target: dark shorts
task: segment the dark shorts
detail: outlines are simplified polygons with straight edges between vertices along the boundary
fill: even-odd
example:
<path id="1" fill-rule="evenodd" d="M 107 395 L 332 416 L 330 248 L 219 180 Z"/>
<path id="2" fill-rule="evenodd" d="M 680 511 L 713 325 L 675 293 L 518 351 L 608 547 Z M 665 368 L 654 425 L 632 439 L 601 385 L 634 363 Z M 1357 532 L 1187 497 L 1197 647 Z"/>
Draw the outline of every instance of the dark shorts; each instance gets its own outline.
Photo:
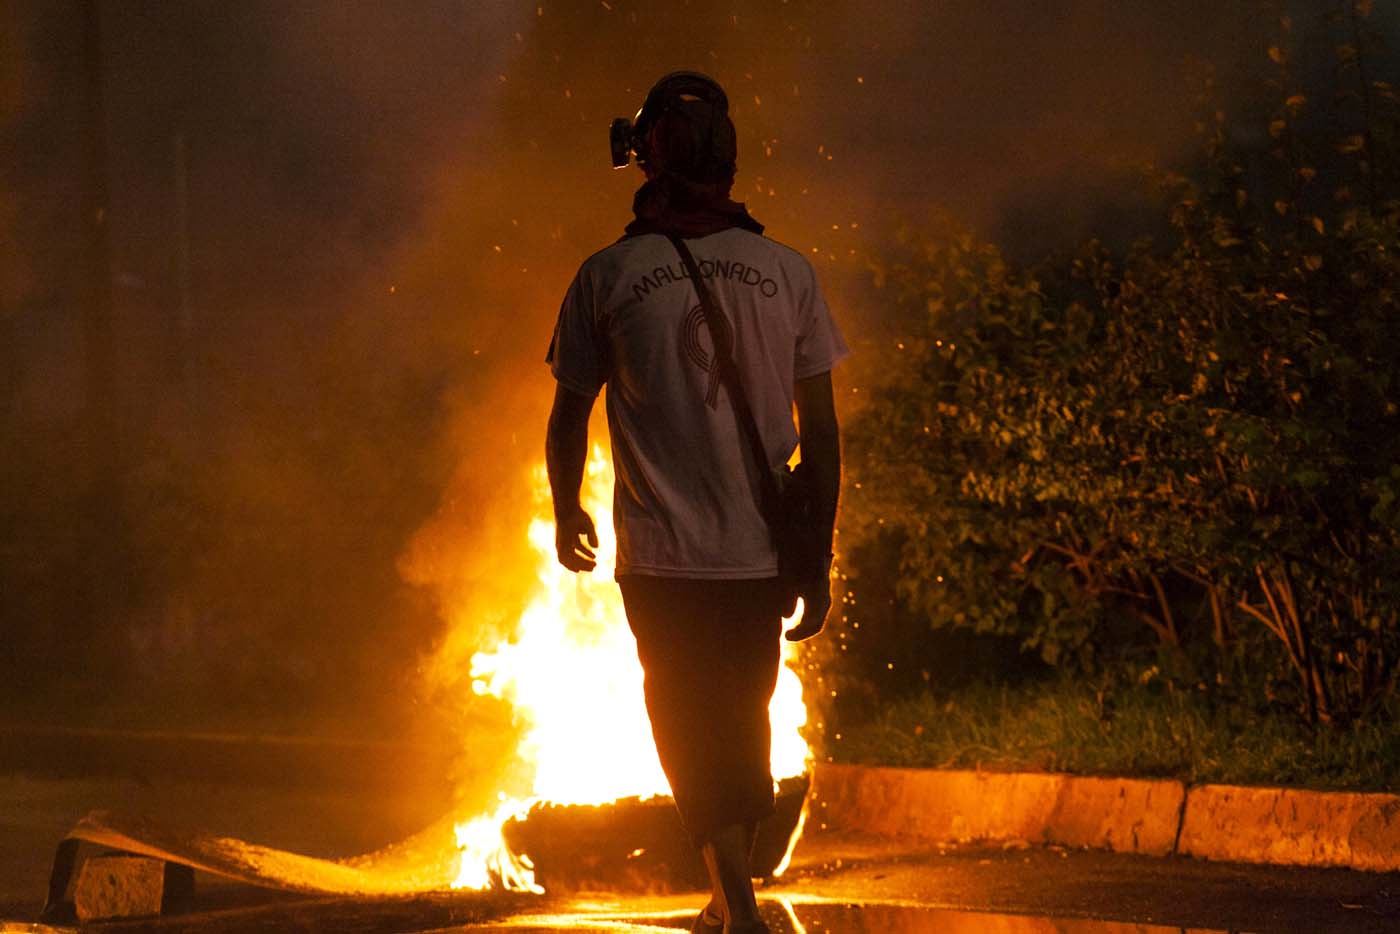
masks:
<path id="1" fill-rule="evenodd" d="M 644 672 L 645 698 L 660 761 L 669 782 L 684 826 L 698 845 L 727 825 L 756 823 L 772 812 L 774 801 L 769 759 L 771 740 L 768 705 L 775 688 L 780 663 L 781 599 L 775 580 L 695 580 L 627 575 L 617 579 Z"/>

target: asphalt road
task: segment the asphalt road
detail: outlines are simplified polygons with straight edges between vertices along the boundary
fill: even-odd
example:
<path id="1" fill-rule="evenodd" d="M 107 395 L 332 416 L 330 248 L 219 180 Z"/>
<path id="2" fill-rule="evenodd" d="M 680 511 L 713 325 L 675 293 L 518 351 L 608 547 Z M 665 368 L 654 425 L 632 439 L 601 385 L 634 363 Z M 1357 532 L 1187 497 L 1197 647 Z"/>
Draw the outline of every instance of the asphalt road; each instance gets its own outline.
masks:
<path id="1" fill-rule="evenodd" d="M 1199 931 L 1310 932 L 1400 932 L 1400 875 L 1241 866 L 1018 846 L 936 848 L 901 846 L 885 840 L 819 835 L 806 837 L 788 874 L 760 891 L 763 911 L 776 933 L 805 934 L 940 932 L 1111 934 Z M 345 778 L 342 769 L 266 768 L 267 756 L 367 758 L 374 750 L 319 749 L 303 744 L 269 753 L 265 743 L 245 751 L 261 765 L 249 772 L 218 758 L 220 776 L 200 775 L 198 744 L 185 744 L 180 769 L 128 768 L 113 755 L 75 769 L 14 762 L 13 743 L 0 771 L 0 919 L 28 923 L 38 916 L 54 846 L 76 819 L 92 807 L 110 807 L 149 813 L 173 822 L 321 856 L 357 854 L 411 834 L 443 814 L 451 794 L 434 783 L 373 781 Z M 204 932 L 319 930 L 344 932 L 509 931 L 660 931 L 686 929 L 704 897 L 700 893 L 515 896 L 463 893 L 392 899 L 306 898 L 200 878 L 192 912 L 155 921 L 103 925 L 105 931 L 146 930 Z"/>

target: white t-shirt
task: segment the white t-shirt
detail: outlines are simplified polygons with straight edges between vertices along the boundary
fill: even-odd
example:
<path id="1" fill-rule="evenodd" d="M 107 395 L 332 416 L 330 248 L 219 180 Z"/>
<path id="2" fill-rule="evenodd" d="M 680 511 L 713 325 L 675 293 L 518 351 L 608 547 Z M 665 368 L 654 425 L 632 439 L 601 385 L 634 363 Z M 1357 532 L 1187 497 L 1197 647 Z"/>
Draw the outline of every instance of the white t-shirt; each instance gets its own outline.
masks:
<path id="1" fill-rule="evenodd" d="M 760 506 L 760 483 L 755 460 L 719 379 L 709 330 L 682 260 L 666 236 L 649 234 L 624 239 L 586 259 L 566 294 L 547 359 L 559 384 L 591 398 L 607 383 L 606 405 L 615 466 L 614 515 L 618 544 L 617 573 L 704 579 L 759 579 L 777 575 L 777 559 Z M 735 332 L 733 354 L 772 466 L 787 462 L 798 442 L 793 416 L 794 381 L 826 373 L 849 353 L 805 257 L 777 242 L 737 227 L 686 241 L 712 294 Z"/>

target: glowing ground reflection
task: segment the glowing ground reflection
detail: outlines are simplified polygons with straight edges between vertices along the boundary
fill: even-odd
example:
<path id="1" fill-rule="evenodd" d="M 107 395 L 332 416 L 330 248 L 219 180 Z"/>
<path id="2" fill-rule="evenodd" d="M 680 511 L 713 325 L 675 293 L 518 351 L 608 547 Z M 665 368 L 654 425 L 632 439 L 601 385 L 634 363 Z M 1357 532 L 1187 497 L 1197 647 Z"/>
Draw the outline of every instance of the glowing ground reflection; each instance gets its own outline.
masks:
<path id="1" fill-rule="evenodd" d="M 761 900 L 762 915 L 774 934 L 1224 934 L 1212 929 L 1084 919 L 996 913 L 893 904 L 859 904 L 778 898 Z M 522 932 L 613 932 L 620 934 L 664 934 L 688 930 L 695 910 L 655 912 L 610 911 L 606 905 L 589 906 L 581 904 L 569 913 L 523 916 L 479 930 Z"/>

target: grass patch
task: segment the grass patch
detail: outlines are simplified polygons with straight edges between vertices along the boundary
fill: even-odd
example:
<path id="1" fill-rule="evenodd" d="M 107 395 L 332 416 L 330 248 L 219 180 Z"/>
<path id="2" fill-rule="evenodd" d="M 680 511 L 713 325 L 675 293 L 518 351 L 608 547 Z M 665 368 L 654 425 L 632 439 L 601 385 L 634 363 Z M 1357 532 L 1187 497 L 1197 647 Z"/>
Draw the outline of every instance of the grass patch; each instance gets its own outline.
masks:
<path id="1" fill-rule="evenodd" d="M 1400 786 L 1400 736 L 1389 716 L 1353 725 L 1312 730 L 1293 716 L 1239 702 L 1223 702 L 1208 691 L 1186 690 L 1158 682 L 1121 688 L 1105 695 L 1094 687 L 1065 679 L 1011 687 L 974 686 L 945 695 L 928 694 L 896 702 L 871 722 L 847 728 L 839 739 L 828 736 L 826 753 L 838 762 L 914 767 L 1052 771 L 1077 774 L 1172 778 L 1192 783 L 1279 785 L 1336 790 L 1391 791 Z"/>

